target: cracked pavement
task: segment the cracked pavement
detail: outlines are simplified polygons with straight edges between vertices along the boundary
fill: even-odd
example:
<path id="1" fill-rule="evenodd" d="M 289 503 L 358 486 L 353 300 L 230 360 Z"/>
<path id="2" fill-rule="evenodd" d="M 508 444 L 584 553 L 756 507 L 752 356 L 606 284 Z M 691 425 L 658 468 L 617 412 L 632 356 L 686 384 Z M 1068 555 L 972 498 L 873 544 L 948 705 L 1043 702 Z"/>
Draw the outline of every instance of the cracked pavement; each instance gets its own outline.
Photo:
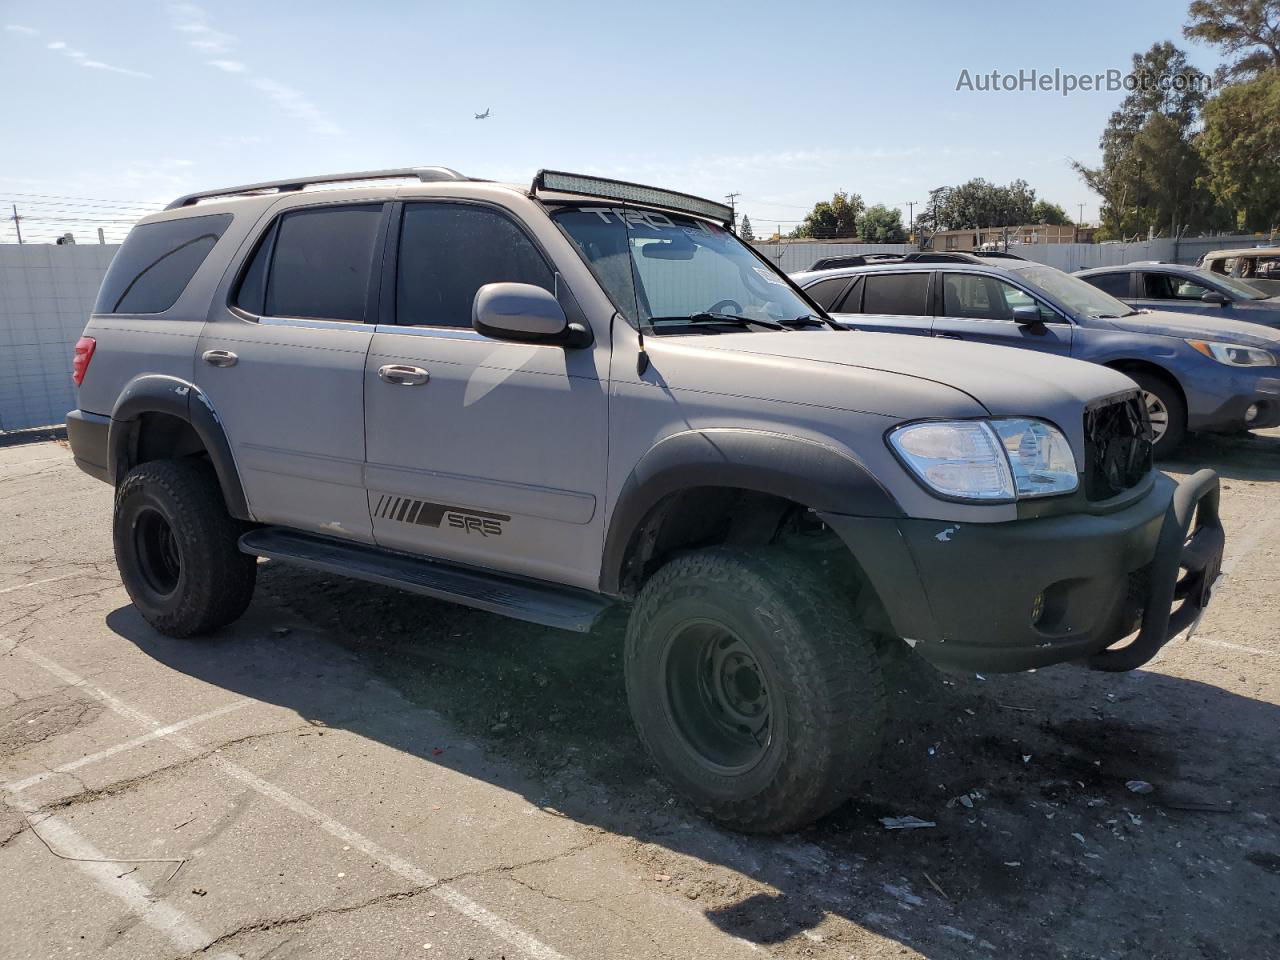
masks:
<path id="1" fill-rule="evenodd" d="M 745 837 L 712 828 L 670 794 L 632 736 L 621 691 L 617 622 L 584 639 L 352 582 L 264 563 L 255 602 L 243 620 L 213 637 L 184 642 L 156 636 L 133 611 L 115 573 L 110 536 L 111 490 L 77 471 L 64 445 L 47 441 L 0 449 L 0 878 L 0 957 L 189 958 L 725 958 L 1196 957 L 1280 956 L 1280 748 L 1280 566 L 1280 430 L 1252 438 L 1194 441 L 1177 472 L 1207 463 L 1223 472 L 1229 572 L 1196 638 L 1170 647 L 1148 669 L 1117 677 L 1064 668 L 1015 677 L 943 677 L 905 659 L 889 664 L 894 716 L 884 758 L 858 798 L 810 830 L 780 838 Z M 886 833 L 877 819 L 907 813 L 938 822 L 934 829 Z M 1150 781 L 1152 793 L 1133 794 L 1127 781 Z"/>

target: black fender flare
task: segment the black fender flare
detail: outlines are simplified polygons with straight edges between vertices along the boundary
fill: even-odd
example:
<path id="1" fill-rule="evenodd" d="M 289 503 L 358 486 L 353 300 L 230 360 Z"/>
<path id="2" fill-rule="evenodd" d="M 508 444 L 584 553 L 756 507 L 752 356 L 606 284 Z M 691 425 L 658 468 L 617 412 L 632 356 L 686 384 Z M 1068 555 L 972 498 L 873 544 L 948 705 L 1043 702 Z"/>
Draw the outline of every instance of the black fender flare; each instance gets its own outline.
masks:
<path id="1" fill-rule="evenodd" d="M 252 519 L 224 427 L 206 396 L 192 383 L 170 375 L 146 374 L 134 378 L 124 387 L 112 411 L 108 435 L 108 475 L 117 486 L 130 462 L 130 446 L 136 421 L 145 413 L 169 414 L 190 424 L 206 449 L 215 470 L 230 514 L 239 519 Z"/>
<path id="2" fill-rule="evenodd" d="M 608 521 L 599 584 L 601 593 L 614 596 L 621 594 L 627 556 L 651 511 L 666 497 L 681 490 L 703 487 L 737 488 L 786 498 L 820 512 L 899 518 L 905 515 L 898 503 L 870 471 L 850 453 L 818 440 L 765 430 L 738 428 L 710 428 L 673 434 L 659 441 L 638 461 L 622 487 Z"/>

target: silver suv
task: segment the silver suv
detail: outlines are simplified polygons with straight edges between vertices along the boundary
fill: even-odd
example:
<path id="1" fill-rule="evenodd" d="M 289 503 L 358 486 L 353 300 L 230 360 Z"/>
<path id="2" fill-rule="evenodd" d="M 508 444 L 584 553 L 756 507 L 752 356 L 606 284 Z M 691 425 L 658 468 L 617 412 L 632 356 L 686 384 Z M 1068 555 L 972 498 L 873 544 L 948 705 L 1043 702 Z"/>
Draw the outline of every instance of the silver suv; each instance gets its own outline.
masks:
<path id="1" fill-rule="evenodd" d="M 365 579 L 584 634 L 612 604 L 631 606 L 625 648 L 627 694 L 639 733 L 663 771 L 699 809 L 735 828 L 766 832 L 793 829 L 831 810 L 854 789 L 876 752 L 886 709 L 879 657 L 904 644 L 940 668 L 1010 672 L 1080 659 L 1101 670 L 1133 669 L 1195 620 L 1207 602 L 1223 550 L 1216 475 L 1206 470 L 1179 484 L 1152 469 L 1150 427 L 1135 383 L 1115 370 L 1048 355 L 843 330 L 777 269 L 734 235 L 728 207 L 673 191 L 545 170 L 527 187 L 481 181 L 438 166 L 265 183 L 183 197 L 136 227 L 112 264 L 74 359 L 79 408 L 67 416 L 73 453 L 84 470 L 115 486 L 114 541 L 121 577 L 140 613 L 161 633 L 182 637 L 217 630 L 247 609 L 260 557 Z"/>

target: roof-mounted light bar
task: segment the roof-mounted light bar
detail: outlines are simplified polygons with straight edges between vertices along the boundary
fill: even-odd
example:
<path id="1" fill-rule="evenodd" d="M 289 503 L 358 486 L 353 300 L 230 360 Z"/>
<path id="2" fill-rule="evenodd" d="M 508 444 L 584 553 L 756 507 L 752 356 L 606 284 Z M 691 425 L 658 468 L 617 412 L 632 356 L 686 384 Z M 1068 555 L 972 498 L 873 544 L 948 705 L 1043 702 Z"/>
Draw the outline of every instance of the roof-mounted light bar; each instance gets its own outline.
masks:
<path id="1" fill-rule="evenodd" d="M 536 195 L 541 191 L 595 197 L 652 206 L 694 214 L 728 225 L 733 222 L 733 211 L 730 206 L 710 200 L 674 191 L 622 181 L 558 171 L 540 170 L 534 178 L 531 191 Z"/>
<path id="2" fill-rule="evenodd" d="M 169 204 L 165 209 L 174 209 L 195 204 L 201 200 L 272 191 L 280 193 L 301 191 L 308 186 L 385 179 L 410 179 L 415 178 L 421 182 L 462 181 L 470 179 L 456 170 L 441 166 L 425 166 L 333 174 L 257 183 L 189 194 L 181 197 Z"/>

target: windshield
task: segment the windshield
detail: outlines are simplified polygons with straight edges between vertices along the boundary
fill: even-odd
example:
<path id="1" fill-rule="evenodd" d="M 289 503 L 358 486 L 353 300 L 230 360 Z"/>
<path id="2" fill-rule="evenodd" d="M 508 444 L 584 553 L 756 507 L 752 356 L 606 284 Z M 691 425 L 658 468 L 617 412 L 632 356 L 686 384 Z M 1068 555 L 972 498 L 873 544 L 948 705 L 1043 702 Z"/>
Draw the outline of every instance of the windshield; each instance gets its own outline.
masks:
<path id="1" fill-rule="evenodd" d="M 1055 268 L 1042 265 L 1023 266 L 1011 267 L 1029 284 L 1057 301 L 1075 315 L 1096 318 L 1114 318 L 1128 315 L 1135 312 L 1131 307 L 1084 281 Z"/>
<path id="2" fill-rule="evenodd" d="M 688 327 L 689 318 L 757 321 L 749 329 L 768 330 L 812 314 L 814 309 L 798 295 L 781 275 L 760 260 L 734 235 L 720 226 L 693 218 L 637 208 L 593 206 L 564 209 L 553 217 L 574 241 L 621 312 L 631 320 L 650 324 L 655 330 L 667 325 Z"/>
<path id="3" fill-rule="evenodd" d="M 1193 276 L 1204 279 L 1204 285 L 1210 288 L 1219 288 L 1237 299 L 1267 299 L 1267 294 L 1261 292 L 1244 281 L 1228 276 L 1217 274 L 1201 269 L 1195 269 L 1188 272 Z"/>

